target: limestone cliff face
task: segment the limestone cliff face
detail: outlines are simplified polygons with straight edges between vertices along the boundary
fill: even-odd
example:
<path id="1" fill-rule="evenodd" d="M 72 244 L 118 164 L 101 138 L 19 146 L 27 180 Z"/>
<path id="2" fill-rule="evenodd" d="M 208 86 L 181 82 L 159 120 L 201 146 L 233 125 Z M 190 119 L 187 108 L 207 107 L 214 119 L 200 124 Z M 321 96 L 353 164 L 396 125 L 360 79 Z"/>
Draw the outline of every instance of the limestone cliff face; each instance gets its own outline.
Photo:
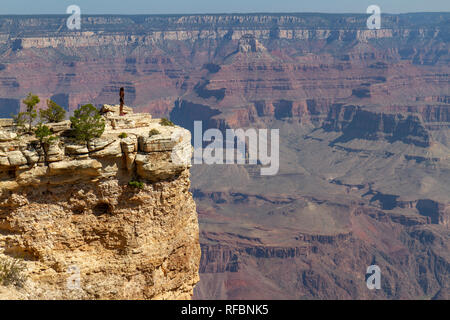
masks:
<path id="1" fill-rule="evenodd" d="M 15 17 L 7 16 L 0 17 L 0 37 L 15 50 L 32 47 L 37 48 L 65 46 L 78 47 L 96 46 L 115 43 L 119 45 L 130 44 L 150 45 L 158 41 L 174 40 L 178 41 L 213 40 L 225 38 L 239 40 L 244 36 L 250 34 L 259 39 L 294 39 L 298 40 L 319 39 L 351 41 L 356 39 L 360 41 L 366 41 L 370 39 L 397 38 L 411 38 L 422 39 L 431 36 L 435 38 L 444 37 L 445 28 L 438 25 L 445 23 L 448 18 L 448 13 L 424 13 L 412 15 L 387 15 L 383 17 L 383 28 L 379 30 L 366 30 L 367 15 L 352 14 L 330 15 L 302 13 L 292 13 L 290 14 L 250 14 L 182 15 L 160 16 L 155 15 L 127 16 L 82 16 L 82 31 L 74 32 L 65 28 L 67 16 L 40 17 L 20 16 Z M 120 34 L 125 31 L 126 35 Z"/>
<path id="2" fill-rule="evenodd" d="M 2 122 L 0 141 L 0 257 L 22 257 L 27 267 L 28 279 L 23 289 L 0 288 L 0 298 L 63 299 L 190 299 L 197 281 L 200 257 L 199 237 L 196 207 L 190 192 L 189 168 L 192 149 L 189 131 L 179 127 L 162 126 L 148 114 L 133 114 L 130 109 L 125 117 L 116 116 L 117 108 L 107 107 L 105 133 L 87 147 L 69 142 L 64 136 L 70 124 L 62 123 L 52 126 L 60 141 L 44 153 L 30 136 L 15 137 Z M 129 186 L 131 180 L 145 182 L 142 189 Z M 149 137 L 149 130 L 156 128 L 160 133 Z M 126 138 L 118 138 L 124 131 Z M 78 272 L 80 285 L 76 286 Z"/>

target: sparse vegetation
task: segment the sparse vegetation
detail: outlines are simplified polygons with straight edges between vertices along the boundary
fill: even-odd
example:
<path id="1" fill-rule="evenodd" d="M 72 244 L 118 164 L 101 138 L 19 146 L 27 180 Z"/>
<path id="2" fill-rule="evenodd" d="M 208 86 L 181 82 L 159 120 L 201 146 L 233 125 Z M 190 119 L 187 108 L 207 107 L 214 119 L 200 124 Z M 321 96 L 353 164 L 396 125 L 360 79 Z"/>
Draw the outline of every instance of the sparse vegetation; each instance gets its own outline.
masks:
<path id="1" fill-rule="evenodd" d="M 144 183 L 139 181 L 138 181 L 133 180 L 129 182 L 129 186 L 135 188 L 139 189 L 143 189 L 144 187 Z"/>
<path id="2" fill-rule="evenodd" d="M 34 120 L 37 116 L 36 106 L 40 101 L 39 97 L 36 95 L 34 95 L 30 92 L 27 97 L 22 101 L 27 107 L 25 114 L 25 116 L 28 121 L 28 126 L 29 124 L 28 131 L 31 132 L 32 130 L 32 124 Z"/>
<path id="3" fill-rule="evenodd" d="M 22 101 L 26 106 L 26 111 L 24 112 L 19 112 L 13 119 L 17 126 L 24 130 L 28 133 L 32 133 L 32 125 L 37 116 L 36 106 L 40 101 L 39 97 L 36 95 L 34 95 L 30 92 L 27 97 Z M 28 128 L 25 127 L 26 123 L 28 126 Z"/>
<path id="4" fill-rule="evenodd" d="M 55 136 L 53 134 L 49 127 L 41 123 L 40 122 L 35 130 L 35 135 L 36 137 L 39 141 L 41 147 L 44 153 L 46 161 L 47 161 L 48 150 L 50 145 L 54 143 L 58 138 Z"/>
<path id="5" fill-rule="evenodd" d="M 26 276 L 25 272 L 26 270 L 26 266 L 23 261 L 19 259 L 9 258 L 0 258 L 0 285 L 7 286 L 12 284 L 18 287 L 22 287 L 26 280 Z"/>
<path id="6" fill-rule="evenodd" d="M 175 124 L 171 121 L 166 118 L 162 118 L 160 121 L 160 125 L 165 126 L 175 126 Z"/>
<path id="7" fill-rule="evenodd" d="M 35 130 L 35 135 L 38 139 L 41 144 L 42 148 L 45 145 L 49 145 L 56 141 L 57 137 L 53 135 L 53 134 L 49 127 L 41 123 L 39 123 Z"/>
<path id="8" fill-rule="evenodd" d="M 43 110 L 40 110 L 40 116 L 41 120 L 50 123 L 55 123 L 60 122 L 64 120 L 66 116 L 66 111 L 60 106 L 53 101 L 49 99 L 47 101 L 47 109 Z"/>
<path id="9" fill-rule="evenodd" d="M 19 132 L 23 132 L 26 131 L 25 125 L 26 123 L 26 119 L 25 114 L 24 112 L 20 112 L 16 115 L 12 115 L 14 123 L 16 124 L 17 129 Z"/>
<path id="10" fill-rule="evenodd" d="M 160 133 L 161 132 L 156 129 L 151 129 L 149 133 L 149 137 L 156 136 L 154 135 L 159 135 Z"/>
<path id="11" fill-rule="evenodd" d="M 123 132 L 119 135 L 120 140 L 121 139 L 124 139 L 128 137 L 127 133 Z"/>
<path id="12" fill-rule="evenodd" d="M 88 104 L 82 106 L 74 112 L 74 116 L 70 118 L 75 139 L 79 142 L 84 142 L 88 144 L 91 140 L 95 138 L 99 138 L 103 133 L 105 129 L 105 121 L 101 116 L 96 108 L 92 104 Z"/>

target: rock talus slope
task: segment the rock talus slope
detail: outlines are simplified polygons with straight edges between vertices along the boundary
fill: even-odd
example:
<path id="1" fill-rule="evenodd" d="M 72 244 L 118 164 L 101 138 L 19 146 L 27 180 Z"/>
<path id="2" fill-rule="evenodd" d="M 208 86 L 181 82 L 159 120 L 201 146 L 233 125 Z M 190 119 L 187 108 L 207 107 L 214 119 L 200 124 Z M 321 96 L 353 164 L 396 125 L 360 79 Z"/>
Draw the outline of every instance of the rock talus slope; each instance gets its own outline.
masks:
<path id="1" fill-rule="evenodd" d="M 189 131 L 178 127 L 161 126 L 158 119 L 153 119 L 147 114 L 133 114 L 130 109 L 125 117 L 117 116 L 115 107 L 107 107 L 105 131 L 101 138 L 92 141 L 88 147 L 71 143 L 63 137 L 70 124 L 63 123 L 52 126 L 61 139 L 44 154 L 31 137 L 3 138 L 8 130 L 2 127 L 2 141 L 0 145 L 0 257 L 22 258 L 26 266 L 27 279 L 22 289 L 0 288 L 0 298 L 39 299 L 191 299 L 194 285 L 199 281 L 198 272 L 200 253 L 196 207 L 190 192 L 189 174 L 191 150 Z M 133 180 L 144 182 L 143 189 L 133 188 L 128 183 Z M 149 130 L 156 128 L 160 133 L 149 138 Z M 127 134 L 126 139 L 117 137 L 123 132 Z M 79 274 L 79 287 L 76 279 Z"/>

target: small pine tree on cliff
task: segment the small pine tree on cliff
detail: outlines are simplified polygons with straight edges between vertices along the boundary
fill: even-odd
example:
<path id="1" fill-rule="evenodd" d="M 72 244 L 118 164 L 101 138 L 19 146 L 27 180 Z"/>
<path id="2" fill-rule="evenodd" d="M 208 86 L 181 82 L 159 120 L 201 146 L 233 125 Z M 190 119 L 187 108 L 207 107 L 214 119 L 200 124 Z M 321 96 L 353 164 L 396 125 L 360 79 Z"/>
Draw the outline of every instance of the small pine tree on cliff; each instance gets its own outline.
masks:
<path id="1" fill-rule="evenodd" d="M 45 156 L 45 159 L 47 159 L 47 154 L 49 146 L 55 142 L 58 138 L 55 136 L 53 134 L 49 127 L 40 123 L 39 123 L 35 131 L 35 135 L 38 140 L 43 151 Z"/>
<path id="2" fill-rule="evenodd" d="M 60 122 L 64 120 L 66 115 L 66 111 L 60 106 L 53 101 L 49 99 L 47 101 L 47 106 L 48 108 L 44 110 L 40 110 L 40 119 L 49 123 L 55 123 Z"/>
<path id="3" fill-rule="evenodd" d="M 36 95 L 34 95 L 30 92 L 27 97 L 22 101 L 26 106 L 26 111 L 24 112 L 19 112 L 17 116 L 14 117 L 14 120 L 18 126 L 23 127 L 25 127 L 25 124 L 28 124 L 27 132 L 32 134 L 32 124 L 34 120 L 37 116 L 36 106 L 40 101 L 39 97 Z"/>
<path id="4" fill-rule="evenodd" d="M 96 108 L 92 104 L 88 104 L 82 106 L 78 109 L 74 111 L 74 116 L 70 117 L 71 124 L 73 131 L 74 136 L 76 140 L 80 142 L 85 142 L 87 145 L 92 139 L 100 137 L 103 133 L 105 128 L 105 121 L 101 116 Z"/>
<path id="5" fill-rule="evenodd" d="M 26 123 L 25 112 L 20 112 L 16 115 L 12 115 L 14 123 L 15 123 L 19 132 L 26 131 L 25 126 Z"/>
<path id="6" fill-rule="evenodd" d="M 56 139 L 57 141 L 57 137 L 55 137 L 49 127 L 40 123 L 39 123 L 35 131 L 35 135 L 38 139 L 41 145 L 41 146 L 48 145 L 52 144 Z"/>

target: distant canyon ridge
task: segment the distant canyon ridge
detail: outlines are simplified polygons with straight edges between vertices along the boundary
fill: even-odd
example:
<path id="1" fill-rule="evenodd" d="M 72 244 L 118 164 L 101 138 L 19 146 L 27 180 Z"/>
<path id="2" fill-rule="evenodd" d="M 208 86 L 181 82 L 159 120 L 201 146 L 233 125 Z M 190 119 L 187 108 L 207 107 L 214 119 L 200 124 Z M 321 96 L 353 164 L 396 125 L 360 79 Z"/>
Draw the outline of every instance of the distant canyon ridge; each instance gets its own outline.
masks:
<path id="1" fill-rule="evenodd" d="M 266 14 L 95 16 L 82 15 L 81 31 L 67 30 L 67 16 L 0 16 L 0 117 L 8 117 L 23 107 L 20 102 L 30 90 L 44 101 L 49 98 L 71 111 L 84 104 L 119 103 L 119 88 L 125 87 L 125 103 L 139 112 L 148 112 L 157 117 L 169 117 L 175 123 L 193 131 L 193 121 L 202 119 L 204 128 L 280 128 L 280 171 L 275 177 L 261 177 L 259 165 L 194 165 L 192 169 L 192 190 L 199 215 L 201 248 L 200 281 L 195 290 L 195 298 L 272 299 L 357 299 L 448 298 L 450 262 L 449 240 L 450 188 L 450 116 L 449 67 L 450 13 L 382 14 L 381 30 L 367 30 L 367 14 L 300 14 Z M 364 271 L 372 264 L 378 265 L 382 273 L 382 290 L 367 290 Z"/>
<path id="2" fill-rule="evenodd" d="M 139 110 L 168 115 L 173 110 L 176 101 L 203 103 L 230 114 L 229 122 L 243 121 L 242 117 L 249 117 L 249 103 L 259 115 L 267 113 L 267 108 L 279 118 L 286 113 L 299 113 L 302 107 L 315 112 L 340 99 L 369 97 L 392 107 L 399 101 L 423 102 L 422 107 L 428 103 L 448 103 L 448 84 L 445 80 L 448 61 L 449 13 L 436 14 L 383 15 L 381 30 L 368 30 L 366 26 L 367 15 L 294 14 L 158 16 L 83 16 L 81 31 L 68 30 L 66 26 L 67 16 L 0 16 L 1 61 L 0 68 L 0 115 L 6 117 L 19 108 L 21 99 L 31 90 L 43 98 L 51 98 L 70 110 L 89 102 L 100 104 L 118 102 L 118 90 L 122 85 L 126 91 L 126 102 Z M 264 108 L 264 102 L 273 107 Z M 428 73 L 422 75 L 425 66 Z"/>

